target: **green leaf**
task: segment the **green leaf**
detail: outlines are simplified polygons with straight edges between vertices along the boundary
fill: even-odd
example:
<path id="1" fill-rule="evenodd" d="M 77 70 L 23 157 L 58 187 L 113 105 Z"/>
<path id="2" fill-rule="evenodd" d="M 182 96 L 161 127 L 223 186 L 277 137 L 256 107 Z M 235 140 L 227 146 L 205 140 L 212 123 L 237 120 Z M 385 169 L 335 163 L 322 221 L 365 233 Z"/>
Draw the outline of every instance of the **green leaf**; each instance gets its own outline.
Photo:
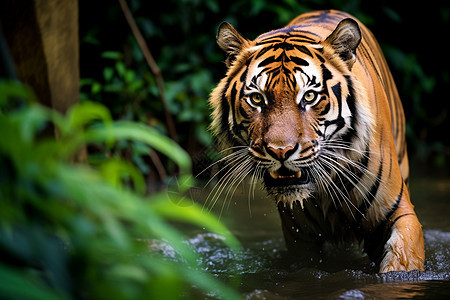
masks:
<path id="1" fill-rule="evenodd" d="M 144 179 L 141 173 L 131 164 L 119 159 L 110 159 L 101 164 L 99 170 L 105 180 L 106 180 L 114 186 L 118 188 L 123 188 L 123 180 L 127 177 L 131 179 L 133 184 L 134 188 L 139 195 L 144 195 L 146 190 L 146 184 Z"/>
<path id="2" fill-rule="evenodd" d="M 130 237 L 123 226 L 120 224 L 116 214 L 110 214 L 105 210 L 101 212 L 100 217 L 102 221 L 103 228 L 109 233 L 109 235 L 112 239 L 114 246 L 118 249 L 125 251 L 131 251 L 131 244 Z"/>
<path id="3" fill-rule="evenodd" d="M 103 58 L 105 58 L 115 60 L 119 60 L 123 59 L 123 54 L 119 52 L 115 51 L 106 51 L 101 54 L 102 59 Z"/>
<path id="4" fill-rule="evenodd" d="M 69 110 L 67 114 L 69 123 L 72 128 L 82 128 L 87 125 L 97 120 L 101 121 L 103 124 L 107 125 L 112 123 L 112 119 L 110 114 L 107 108 L 100 104 L 93 102 L 86 101 L 73 107 Z"/>
<path id="5" fill-rule="evenodd" d="M 22 273 L 0 264 L 0 298 L 7 299 L 12 297 L 17 299 L 44 300 L 56 300 L 69 299 L 64 296 L 56 293 L 43 285 L 29 278 Z"/>
<path id="6" fill-rule="evenodd" d="M 124 79 L 126 83 L 132 83 L 134 79 L 135 81 L 136 73 L 132 70 L 126 70 L 124 74 Z"/>
<path id="7" fill-rule="evenodd" d="M 125 75 L 126 69 L 125 64 L 123 62 L 119 61 L 117 61 L 115 65 L 116 70 L 119 75 L 123 77 Z"/>
<path id="8" fill-rule="evenodd" d="M 236 250 L 242 249 L 238 241 L 229 231 L 215 216 L 206 213 L 204 210 L 192 201 L 190 206 L 175 205 L 176 199 L 173 198 L 178 196 L 172 194 L 170 202 L 164 199 L 157 201 L 153 201 L 151 205 L 153 210 L 159 215 L 172 220 L 184 222 L 205 227 L 207 230 L 222 236 L 225 238 L 225 243 L 230 247 Z M 183 199 L 179 199 L 178 202 L 183 202 Z"/>
<path id="9" fill-rule="evenodd" d="M 36 102 L 37 100 L 32 90 L 28 87 L 17 81 L 11 80 L 0 80 L 0 107 L 4 107 L 13 99 L 23 101 L 27 103 Z"/>
<path id="10" fill-rule="evenodd" d="M 112 81 L 110 80 L 113 78 L 114 74 L 114 70 L 110 67 L 105 67 L 103 70 L 103 76 L 106 82 Z"/>
<path id="11" fill-rule="evenodd" d="M 96 81 L 92 83 L 91 89 L 91 93 L 94 95 L 100 93 L 102 89 L 102 85 L 98 82 Z"/>
<path id="12" fill-rule="evenodd" d="M 177 144 L 169 138 L 159 133 L 151 127 L 141 124 L 125 121 L 118 122 L 115 122 L 112 126 L 92 128 L 86 132 L 86 139 L 90 142 L 100 142 L 112 137 L 117 140 L 122 139 L 130 139 L 148 144 L 152 148 L 164 154 L 177 164 L 180 168 L 181 174 L 190 174 L 191 170 L 191 163 L 190 156 Z"/>

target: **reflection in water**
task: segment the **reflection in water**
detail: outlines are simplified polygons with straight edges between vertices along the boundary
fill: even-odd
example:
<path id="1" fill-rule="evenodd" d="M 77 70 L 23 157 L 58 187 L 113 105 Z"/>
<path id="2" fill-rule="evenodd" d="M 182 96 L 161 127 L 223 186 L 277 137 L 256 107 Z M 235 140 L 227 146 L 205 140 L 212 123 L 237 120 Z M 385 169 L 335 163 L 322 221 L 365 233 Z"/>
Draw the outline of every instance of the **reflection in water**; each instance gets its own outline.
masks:
<path id="1" fill-rule="evenodd" d="M 358 289 L 349 290 L 342 293 L 338 295 L 338 298 L 343 299 L 367 299 L 365 298 L 374 299 L 378 298 L 391 299 L 411 299 L 420 296 L 424 296 L 426 288 L 423 285 L 419 284 L 399 283 L 401 284 L 378 284 L 368 285 L 362 288 Z"/>
<path id="2" fill-rule="evenodd" d="M 312 265 L 303 257 L 296 257 L 288 253 L 284 244 L 278 213 L 274 204 L 260 191 L 256 190 L 254 198 L 249 196 L 248 187 L 239 187 L 235 192 L 233 198 L 222 211 L 222 203 L 218 202 L 215 213 L 221 213 L 221 219 L 232 231 L 244 246 L 240 253 L 233 252 L 224 245 L 222 237 L 199 230 L 193 231 L 187 241 L 199 254 L 206 270 L 226 282 L 238 282 L 236 288 L 240 290 L 246 299 L 386 299 L 410 298 L 431 299 L 450 299 L 450 217 L 450 181 L 445 182 L 423 179 L 411 182 L 413 202 L 420 220 L 424 226 L 424 233 L 426 252 L 425 272 L 393 272 L 385 274 L 377 274 L 376 270 L 364 254 L 355 247 L 341 249 L 331 248 L 329 252 L 330 259 L 318 265 Z M 196 195 L 196 201 L 203 203 L 209 193 L 205 191 Z M 169 258 L 176 259 L 175 254 L 165 247 L 159 247 Z"/>

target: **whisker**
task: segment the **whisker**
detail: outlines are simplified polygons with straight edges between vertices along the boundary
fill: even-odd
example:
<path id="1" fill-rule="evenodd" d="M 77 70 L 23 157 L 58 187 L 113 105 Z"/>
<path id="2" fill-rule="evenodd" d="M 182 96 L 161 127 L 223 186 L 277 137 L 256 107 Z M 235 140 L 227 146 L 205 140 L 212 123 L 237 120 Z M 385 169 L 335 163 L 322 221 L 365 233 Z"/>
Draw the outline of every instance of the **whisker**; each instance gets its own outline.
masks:
<path id="1" fill-rule="evenodd" d="M 206 171 L 217 164 L 218 164 L 224 161 L 230 160 L 231 157 L 238 155 L 245 154 L 247 147 L 245 146 L 240 146 L 238 147 L 243 147 L 246 149 L 242 149 L 232 153 L 218 160 L 207 167 L 195 176 L 198 177 Z M 238 148 L 236 147 L 230 147 L 233 148 Z M 228 149 L 230 149 L 229 147 Z M 222 150 L 221 152 L 223 152 Z"/>
<path id="2" fill-rule="evenodd" d="M 344 202 L 349 210 L 349 211 L 354 219 L 356 220 L 356 219 L 349 205 L 350 204 L 359 212 L 362 214 L 350 199 L 348 193 L 347 194 L 347 195 L 340 189 L 332 179 L 329 174 L 325 172 L 326 173 L 323 173 L 328 179 L 330 183 L 331 183 L 335 190 L 335 191 L 339 192 L 340 195 L 344 201 Z M 317 162 L 320 164 L 323 162 L 324 163 L 326 162 L 321 159 Z"/>
<path id="3" fill-rule="evenodd" d="M 208 207 L 210 211 L 214 207 L 217 200 L 216 197 L 218 192 L 220 191 L 219 197 L 222 192 L 223 192 L 222 188 L 227 181 L 231 180 L 232 176 L 239 172 L 240 164 L 248 159 L 249 158 L 244 155 L 238 157 L 228 164 L 231 166 L 230 168 L 216 184 L 210 192 L 207 198 L 206 199 L 204 207 L 208 202 L 208 201 L 212 201 Z M 213 176 L 214 177 L 210 179 L 205 186 L 206 186 L 210 183 L 213 178 L 217 176 L 220 172 L 219 172 Z M 211 199 L 211 194 L 215 191 L 214 195 Z"/>
<path id="4" fill-rule="evenodd" d="M 327 173 L 326 175 L 330 180 L 330 181 L 333 185 L 339 192 L 347 206 L 347 207 L 352 215 L 352 216 L 355 220 L 355 216 L 350 208 L 349 204 L 351 204 L 354 209 L 358 212 L 364 217 L 364 214 L 357 208 L 355 204 L 351 201 L 349 193 L 342 180 L 341 175 L 350 180 L 344 173 L 340 172 L 340 169 L 339 169 L 328 161 L 324 160 L 325 156 L 321 155 L 323 156 L 320 156 L 320 162 L 323 163 L 335 172 L 337 176 L 341 182 L 341 184 L 345 190 L 346 194 L 341 190 L 331 178 Z"/>
<path id="5" fill-rule="evenodd" d="M 211 193 L 215 190 L 214 194 L 210 200 L 209 208 L 211 211 L 223 193 L 227 190 L 225 196 L 224 200 L 220 214 L 221 215 L 226 204 L 235 192 L 237 188 L 248 174 L 251 172 L 254 163 L 252 157 L 246 156 L 237 164 L 228 171 L 219 181 L 213 189 L 207 199 L 207 201 L 211 197 Z"/>
<path id="6" fill-rule="evenodd" d="M 337 205 L 334 197 L 329 188 L 329 185 L 326 183 L 321 175 L 322 170 L 317 170 L 323 167 L 315 163 L 311 168 L 311 177 L 312 175 L 314 181 L 318 184 L 318 188 L 322 189 L 321 190 L 320 193 L 322 194 L 326 194 L 330 195 L 334 205 L 337 209 Z"/>
<path id="7" fill-rule="evenodd" d="M 236 170 L 236 175 L 232 180 L 230 184 L 230 187 L 225 197 L 225 199 L 227 199 L 230 191 L 233 186 L 237 182 L 239 182 L 236 187 L 237 189 L 237 187 L 241 181 L 241 179 L 245 178 L 250 171 L 253 164 L 251 158 L 247 158 L 239 167 L 240 168 Z M 234 194 L 235 188 L 232 194 Z"/>
<path id="8" fill-rule="evenodd" d="M 332 151 L 327 150 L 322 152 L 325 156 L 327 155 L 337 159 L 337 160 L 341 160 L 349 165 L 359 170 L 360 172 L 365 174 L 371 180 L 372 184 L 381 179 L 379 179 L 379 178 L 366 167 L 359 162 L 356 162 L 342 155 Z M 341 166 L 353 174 L 355 174 L 348 169 L 343 166 Z"/>
<path id="9" fill-rule="evenodd" d="M 336 160 L 331 157 L 327 155 L 323 155 L 322 157 L 328 160 L 328 163 L 333 166 L 335 170 L 339 170 L 344 172 L 347 174 L 341 174 L 344 175 L 347 180 L 354 186 L 357 187 L 358 183 L 353 181 L 350 177 L 358 181 L 360 181 L 360 184 L 365 188 L 368 193 L 370 193 L 369 189 L 362 183 L 362 177 L 360 178 L 350 170 Z M 361 194 L 363 194 L 362 191 Z M 361 174 L 364 175 L 366 174 Z"/>
<path id="10" fill-rule="evenodd" d="M 377 152 L 366 150 L 362 151 L 352 147 L 353 143 L 340 140 L 326 140 L 320 142 L 321 147 L 326 148 L 338 149 L 343 150 L 352 151 L 357 153 L 365 157 L 368 157 L 368 154 L 377 154 Z"/>
<path id="11" fill-rule="evenodd" d="M 248 208 L 250 216 L 251 217 L 252 216 L 251 205 L 251 200 L 255 198 L 255 190 L 256 182 L 259 176 L 261 162 L 259 161 L 256 165 L 250 181 L 250 186 L 248 196 Z"/>
<path id="12" fill-rule="evenodd" d="M 333 182 L 332 179 L 319 161 L 317 161 L 315 165 L 316 165 L 317 170 L 316 170 L 318 178 L 323 182 L 323 186 L 325 187 L 332 199 L 333 203 L 336 209 L 338 207 L 336 201 L 337 199 L 339 203 L 342 207 L 342 204 L 340 200 L 339 201 L 339 196 L 335 190 L 336 186 Z M 334 196 L 336 196 L 336 199 L 335 198 Z"/>
<path id="13" fill-rule="evenodd" d="M 231 167 L 233 167 L 233 165 L 237 165 L 240 161 L 245 159 L 247 155 L 245 152 L 236 152 L 227 156 L 227 162 L 224 168 Z M 222 170 L 220 170 L 212 176 L 204 186 L 205 187 L 218 175 L 220 174 Z M 232 156 L 236 156 L 237 157 L 232 157 Z"/>
<path id="14" fill-rule="evenodd" d="M 230 204 L 232 197 L 235 193 L 237 189 L 241 184 L 243 181 L 253 170 L 254 163 L 250 160 L 247 164 L 247 166 L 243 167 L 243 169 L 236 177 L 231 184 L 225 197 L 224 204 L 228 201 L 228 208 Z M 223 207 L 226 205 L 222 205 L 222 209 L 223 211 Z M 230 194 L 230 197 L 227 196 Z M 231 189 L 233 189 L 232 193 Z M 221 213 L 222 215 L 222 210 Z"/>

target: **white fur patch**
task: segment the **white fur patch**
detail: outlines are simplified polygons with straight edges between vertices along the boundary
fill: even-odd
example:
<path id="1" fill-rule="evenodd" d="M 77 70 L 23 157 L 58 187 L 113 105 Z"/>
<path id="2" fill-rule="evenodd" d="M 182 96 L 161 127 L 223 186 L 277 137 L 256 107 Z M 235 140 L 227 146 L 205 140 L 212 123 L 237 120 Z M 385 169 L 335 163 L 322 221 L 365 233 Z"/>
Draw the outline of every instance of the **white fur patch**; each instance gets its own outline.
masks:
<path id="1" fill-rule="evenodd" d="M 276 203 L 283 202 L 285 206 L 288 206 L 292 211 L 293 207 L 293 204 L 298 200 L 300 204 L 302 209 L 304 209 L 304 201 L 311 197 L 311 193 L 309 189 L 307 188 L 303 188 L 294 194 L 286 195 L 277 195 L 276 199 Z"/>
<path id="2" fill-rule="evenodd" d="M 395 248 L 398 241 L 403 239 L 403 237 L 396 228 L 395 223 L 392 229 L 392 233 L 390 237 L 386 243 L 384 249 L 385 255 L 380 265 L 380 272 L 383 273 L 391 271 L 389 267 L 390 267 L 392 261 L 396 259 L 395 257 L 396 255 Z"/>

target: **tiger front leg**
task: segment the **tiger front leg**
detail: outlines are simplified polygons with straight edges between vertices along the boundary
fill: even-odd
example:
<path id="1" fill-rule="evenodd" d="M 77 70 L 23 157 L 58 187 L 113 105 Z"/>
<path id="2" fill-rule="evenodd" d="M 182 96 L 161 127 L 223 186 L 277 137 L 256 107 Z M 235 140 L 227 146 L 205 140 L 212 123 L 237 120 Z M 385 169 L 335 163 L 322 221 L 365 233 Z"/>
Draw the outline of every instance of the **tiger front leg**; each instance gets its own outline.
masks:
<path id="1" fill-rule="evenodd" d="M 414 213 L 411 202 L 407 201 L 410 207 L 408 207 L 411 212 L 404 212 L 400 214 L 396 214 L 391 219 L 393 223 L 390 237 L 388 239 L 384 247 L 384 256 L 380 264 L 380 273 L 384 273 L 392 271 L 401 271 L 424 270 L 424 259 L 425 255 L 424 250 L 424 242 L 422 228 L 415 213 Z"/>

